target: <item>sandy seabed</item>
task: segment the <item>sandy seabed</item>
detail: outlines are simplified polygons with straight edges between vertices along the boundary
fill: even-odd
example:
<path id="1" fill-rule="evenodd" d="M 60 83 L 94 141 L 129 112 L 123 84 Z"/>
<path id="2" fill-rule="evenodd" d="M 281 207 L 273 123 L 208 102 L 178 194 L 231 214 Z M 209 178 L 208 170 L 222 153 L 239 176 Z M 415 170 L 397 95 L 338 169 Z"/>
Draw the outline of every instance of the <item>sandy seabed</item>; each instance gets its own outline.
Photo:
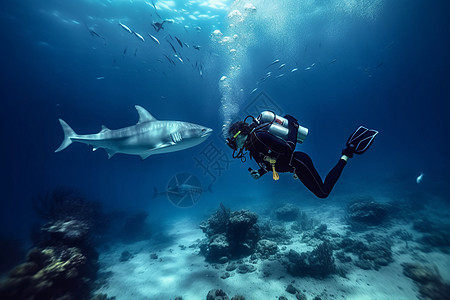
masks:
<path id="1" fill-rule="evenodd" d="M 170 230 L 164 234 L 170 237 L 170 242 L 142 241 L 131 244 L 114 244 L 100 253 L 101 287 L 95 292 L 105 294 L 118 300 L 129 299 L 137 299 L 167 300 L 181 297 L 185 300 L 205 299 L 209 289 L 223 289 L 230 298 L 236 295 L 243 295 L 247 300 L 266 299 L 277 299 L 281 296 L 296 300 L 296 296 L 285 291 L 290 283 L 310 299 L 318 296 L 321 300 L 334 299 L 361 300 L 410 300 L 419 298 L 419 290 L 414 281 L 404 275 L 402 263 L 419 263 L 430 266 L 437 266 L 444 281 L 450 281 L 450 256 L 437 250 L 425 253 L 420 251 L 416 240 L 421 235 L 412 229 L 412 224 L 393 223 L 388 226 L 372 229 L 377 234 L 391 237 L 393 232 L 400 230 L 409 232 L 413 239 L 408 242 L 392 237 L 392 248 L 393 262 L 377 270 L 364 270 L 352 264 L 347 268 L 345 277 L 335 274 L 323 279 L 317 279 L 309 277 L 294 277 L 287 273 L 286 268 L 277 260 L 259 260 L 255 265 L 256 271 L 243 274 L 232 271 L 229 278 L 223 278 L 227 264 L 213 264 L 206 262 L 198 246 L 199 240 L 204 239 L 205 235 L 199 228 L 199 223 L 184 218 L 173 223 Z M 342 220 L 343 209 L 324 206 L 309 213 L 319 220 L 326 220 L 327 229 L 341 234 L 347 226 Z M 299 252 L 312 250 L 301 239 L 301 235 L 292 237 L 289 245 L 279 246 L 279 253 L 282 257 L 292 249 Z M 121 255 L 125 250 L 132 254 L 131 258 L 121 262 Z M 287 231 L 291 230 L 289 222 L 284 222 Z M 243 258 L 244 262 L 251 263 L 249 258 Z M 352 238 L 358 239 L 357 233 Z"/>

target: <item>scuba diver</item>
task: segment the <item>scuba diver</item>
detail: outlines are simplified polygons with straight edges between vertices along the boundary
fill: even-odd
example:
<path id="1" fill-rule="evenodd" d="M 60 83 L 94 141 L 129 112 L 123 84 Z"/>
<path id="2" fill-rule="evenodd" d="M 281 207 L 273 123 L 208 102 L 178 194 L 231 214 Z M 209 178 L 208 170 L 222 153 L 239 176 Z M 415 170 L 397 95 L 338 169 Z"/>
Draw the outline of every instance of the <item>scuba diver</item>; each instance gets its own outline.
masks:
<path id="1" fill-rule="evenodd" d="M 279 179 L 278 172 L 288 172 L 293 173 L 294 178 L 299 180 L 312 192 L 319 198 L 327 198 L 338 179 L 349 158 L 352 158 L 354 154 L 362 154 L 369 148 L 378 132 L 361 126 L 350 136 L 339 160 L 323 181 L 315 168 L 311 159 L 307 154 L 299 151 L 294 151 L 297 142 L 302 143 L 308 134 L 308 129 L 299 125 L 298 121 L 293 117 L 288 115 L 281 117 L 270 111 L 264 111 L 256 118 L 248 116 L 242 121 L 233 123 L 229 128 L 228 133 L 227 144 L 233 151 L 233 158 L 238 158 L 243 162 L 247 161 L 245 155 L 247 151 L 259 166 L 259 170 L 248 169 L 253 179 L 258 179 L 267 172 L 272 171 L 274 181 Z M 248 118 L 252 118 L 252 123 L 247 123 Z"/>

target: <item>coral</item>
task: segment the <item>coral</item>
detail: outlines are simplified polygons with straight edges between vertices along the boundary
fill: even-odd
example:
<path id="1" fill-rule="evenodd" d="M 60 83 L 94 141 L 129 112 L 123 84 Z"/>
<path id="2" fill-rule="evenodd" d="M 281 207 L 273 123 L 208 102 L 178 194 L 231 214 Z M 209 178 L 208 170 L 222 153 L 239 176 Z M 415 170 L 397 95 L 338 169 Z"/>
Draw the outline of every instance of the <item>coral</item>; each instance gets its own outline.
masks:
<path id="1" fill-rule="evenodd" d="M 319 224 L 319 221 L 316 220 L 312 218 L 309 218 L 307 214 L 304 212 L 300 212 L 300 213 L 296 221 L 292 226 L 291 228 L 298 231 L 305 231 L 313 229 L 315 226 Z"/>
<path id="2" fill-rule="evenodd" d="M 254 250 L 256 244 L 260 237 L 259 228 L 256 224 L 258 218 L 257 214 L 254 213 L 247 210 L 241 210 L 230 213 L 229 225 L 227 229 L 227 238 L 230 245 L 230 253 L 232 257 L 239 257 L 243 255 L 247 255 L 251 254 Z"/>
<path id="3" fill-rule="evenodd" d="M 296 289 L 292 284 L 289 284 L 286 288 L 285 290 L 287 290 L 285 291 L 291 294 L 294 294 L 295 295 L 298 291 L 297 287 Z"/>
<path id="4" fill-rule="evenodd" d="M 414 263 L 403 263 L 403 271 L 404 275 L 414 280 L 418 287 L 421 295 L 425 300 L 435 300 L 448 299 L 450 292 L 450 285 L 443 281 L 437 269 L 434 270 L 428 267 Z"/>
<path id="5" fill-rule="evenodd" d="M 59 299 L 81 298 L 86 297 L 85 292 L 90 290 L 86 288 L 86 280 L 82 278 L 87 275 L 87 270 L 86 266 L 87 260 L 78 248 L 58 247 L 60 248 L 49 247 L 45 248 L 35 248 L 30 251 L 28 255 L 27 262 L 20 265 L 12 270 L 9 277 L 0 287 L 0 299 Z"/>
<path id="6" fill-rule="evenodd" d="M 66 187 L 60 187 L 53 190 L 53 192 L 41 195 L 33 200 L 33 209 L 42 219 L 50 221 L 67 220 L 71 220 L 75 219 L 83 221 L 90 226 L 94 224 L 99 224 L 103 221 L 100 202 L 89 200 L 79 192 L 73 189 Z"/>
<path id="7" fill-rule="evenodd" d="M 268 240 L 259 240 L 257 244 L 256 245 L 256 252 L 260 254 L 261 256 L 261 258 L 267 258 L 271 255 L 273 255 L 277 253 L 278 251 L 278 247 L 276 243 L 272 241 Z"/>
<path id="8" fill-rule="evenodd" d="M 281 225 L 277 225 L 275 222 L 269 221 L 260 225 L 261 238 L 273 241 L 279 244 L 288 244 L 290 241 L 291 236 L 290 235 L 288 230 L 287 232 L 285 226 Z"/>
<path id="9" fill-rule="evenodd" d="M 359 241 L 348 238 L 343 239 L 341 243 L 338 246 L 344 250 L 336 257 L 342 262 L 350 262 L 351 258 L 345 255 L 344 252 L 349 252 L 357 255 L 360 260 L 354 261 L 355 265 L 361 268 L 366 270 L 371 269 L 379 270 L 382 266 L 386 266 L 390 263 L 393 262 L 391 246 L 388 240 L 377 237 L 371 237 L 371 243 L 366 244 L 361 241 Z"/>
<path id="10" fill-rule="evenodd" d="M 216 234 L 210 238 L 208 246 L 209 247 L 209 251 L 208 256 L 211 258 L 220 258 L 228 256 L 229 252 L 230 245 L 229 245 L 227 237 L 223 234 Z"/>
<path id="11" fill-rule="evenodd" d="M 247 210 L 243 210 L 231 212 L 221 205 L 221 208 L 206 221 L 202 222 L 200 227 L 207 236 L 207 241 L 200 246 L 202 252 L 209 261 L 225 263 L 230 258 L 237 258 L 243 256 L 253 254 L 256 244 L 260 238 L 259 228 L 257 224 L 258 215 Z"/>
<path id="12" fill-rule="evenodd" d="M 236 271 L 241 274 L 250 273 L 256 271 L 256 267 L 254 265 L 248 264 L 242 264 L 240 265 L 239 265 Z"/>
<path id="13" fill-rule="evenodd" d="M 444 249 L 450 247 L 450 234 L 446 231 L 445 231 L 441 229 L 439 231 L 429 234 L 425 234 L 420 241 L 421 243 L 435 247 L 442 248 L 442 250 L 446 250 L 448 253 L 448 249 Z"/>
<path id="14" fill-rule="evenodd" d="M 296 299 L 299 300 L 307 300 L 307 299 L 306 295 L 302 294 L 304 293 L 298 292 L 296 295 Z"/>
<path id="15" fill-rule="evenodd" d="M 239 232 L 243 230 L 247 230 L 249 229 L 257 222 L 258 216 L 257 214 L 252 212 L 248 210 L 241 210 L 239 211 L 235 211 L 230 214 L 229 221 L 229 229 L 232 231 Z"/>
<path id="16" fill-rule="evenodd" d="M 446 253 L 450 253 L 450 228 L 448 224 L 437 224 L 425 218 L 417 219 L 413 224 L 413 228 L 417 231 L 423 233 L 422 238 L 418 240 L 421 244 L 427 247 L 436 247 Z M 431 250 L 426 248 L 421 250 L 427 251 Z"/>
<path id="17" fill-rule="evenodd" d="M 38 245 L 28 253 L 26 262 L 13 269 L 6 280 L 0 285 L 0 299 L 59 299 L 87 299 L 91 289 L 90 285 L 96 278 L 98 254 L 90 242 L 90 235 L 93 227 L 101 221 L 99 206 L 86 200 L 77 193 L 64 189 L 54 190 L 52 195 L 39 202 L 40 206 L 35 203 L 35 208 L 43 217 L 50 221 L 41 228 Z"/>
<path id="18" fill-rule="evenodd" d="M 217 210 L 215 214 L 211 215 L 208 220 L 201 223 L 200 228 L 206 233 L 208 237 L 210 237 L 215 234 L 225 232 L 227 228 L 230 216 L 230 210 L 226 208 L 225 207 L 221 202 L 220 205 L 220 209 Z"/>
<path id="19" fill-rule="evenodd" d="M 292 204 L 289 203 L 285 205 L 277 209 L 276 209 L 275 213 L 278 220 L 289 221 L 293 221 L 297 219 L 299 215 L 299 208 L 295 206 Z"/>
<path id="20" fill-rule="evenodd" d="M 384 221 L 388 214 L 390 210 L 391 205 L 385 204 L 377 203 L 373 201 L 359 201 L 353 203 L 349 205 L 347 210 L 348 212 L 348 216 L 349 220 L 353 221 L 367 225 L 379 225 Z"/>
<path id="21" fill-rule="evenodd" d="M 128 251 L 124 251 L 121 253 L 120 260 L 121 262 L 125 262 L 131 259 L 134 256 Z"/>
<path id="22" fill-rule="evenodd" d="M 208 292 L 206 300 L 229 300 L 229 298 L 225 292 L 221 289 L 213 289 Z"/>
<path id="23" fill-rule="evenodd" d="M 300 254 L 292 249 L 286 256 L 287 260 L 286 264 L 288 272 L 294 276 L 301 276 L 299 277 L 309 276 L 317 278 L 322 278 L 327 276 L 330 274 L 335 272 L 335 267 L 333 255 L 333 251 L 329 243 L 323 242 L 312 251 L 308 252 L 304 252 Z"/>
<path id="24" fill-rule="evenodd" d="M 90 229 L 88 225 L 84 222 L 76 219 L 70 220 L 60 220 L 48 223 L 43 226 L 41 230 L 49 235 L 48 239 L 58 241 L 62 240 L 66 244 L 74 245 L 81 242 L 86 239 Z"/>

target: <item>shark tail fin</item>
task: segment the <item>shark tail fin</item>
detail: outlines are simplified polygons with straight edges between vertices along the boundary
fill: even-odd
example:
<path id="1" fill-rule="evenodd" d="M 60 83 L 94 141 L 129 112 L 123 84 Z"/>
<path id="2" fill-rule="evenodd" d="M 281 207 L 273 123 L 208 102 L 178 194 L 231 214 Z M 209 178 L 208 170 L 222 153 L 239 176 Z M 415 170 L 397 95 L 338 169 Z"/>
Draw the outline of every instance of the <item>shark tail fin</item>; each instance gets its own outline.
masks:
<path id="1" fill-rule="evenodd" d="M 54 151 L 57 152 L 64 150 L 67 147 L 72 143 L 72 138 L 76 136 L 77 135 L 73 130 L 64 120 L 60 119 L 59 120 L 59 121 L 61 125 L 64 132 L 64 139 L 62 143 L 59 148 Z"/>

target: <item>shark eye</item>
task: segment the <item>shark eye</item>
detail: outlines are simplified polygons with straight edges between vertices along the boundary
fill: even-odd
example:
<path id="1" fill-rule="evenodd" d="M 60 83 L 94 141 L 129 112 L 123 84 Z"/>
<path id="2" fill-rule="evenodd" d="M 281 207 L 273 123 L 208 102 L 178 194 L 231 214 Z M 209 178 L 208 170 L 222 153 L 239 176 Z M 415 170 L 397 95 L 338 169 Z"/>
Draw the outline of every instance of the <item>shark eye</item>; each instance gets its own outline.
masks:
<path id="1" fill-rule="evenodd" d="M 202 129 L 202 132 L 206 132 L 206 129 Z"/>

